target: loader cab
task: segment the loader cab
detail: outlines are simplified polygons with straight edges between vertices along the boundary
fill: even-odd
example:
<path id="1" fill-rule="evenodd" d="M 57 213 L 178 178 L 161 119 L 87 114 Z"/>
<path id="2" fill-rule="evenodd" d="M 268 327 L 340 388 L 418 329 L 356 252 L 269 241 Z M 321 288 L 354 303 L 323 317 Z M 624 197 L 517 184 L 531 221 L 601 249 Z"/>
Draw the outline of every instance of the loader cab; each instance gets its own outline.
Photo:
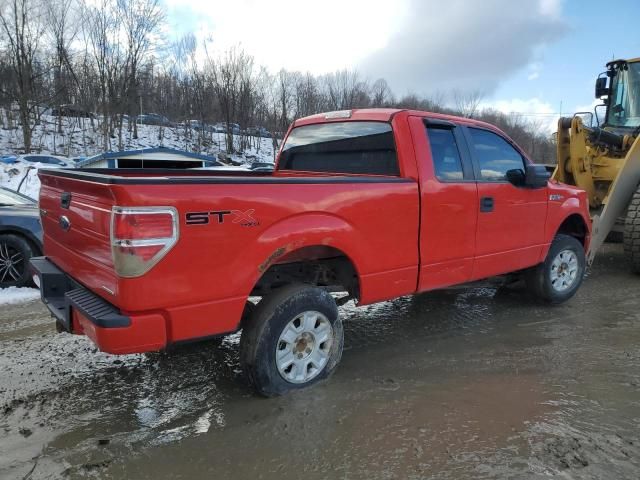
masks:
<path id="1" fill-rule="evenodd" d="M 608 127 L 612 130 L 618 130 L 623 134 L 640 127 L 640 58 L 630 60 L 615 60 L 607 64 L 607 71 L 600 75 L 596 81 L 595 94 L 596 98 L 604 98 L 606 109 L 604 127 Z"/>

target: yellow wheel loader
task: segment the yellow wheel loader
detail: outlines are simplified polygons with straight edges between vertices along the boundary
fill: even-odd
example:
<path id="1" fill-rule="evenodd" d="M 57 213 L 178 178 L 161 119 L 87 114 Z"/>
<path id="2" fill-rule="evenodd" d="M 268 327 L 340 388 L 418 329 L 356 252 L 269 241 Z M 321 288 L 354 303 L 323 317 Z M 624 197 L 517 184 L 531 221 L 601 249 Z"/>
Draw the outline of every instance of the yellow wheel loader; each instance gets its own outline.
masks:
<path id="1" fill-rule="evenodd" d="M 595 96 L 604 102 L 595 109 L 596 123 L 591 112 L 587 112 L 591 119 L 588 126 L 583 111 L 571 117 L 559 118 L 557 136 L 557 165 L 553 174 L 554 179 L 584 189 L 588 195 L 593 223 L 592 236 L 588 258 L 590 263 L 605 240 L 613 232 L 622 233 L 625 253 L 634 272 L 640 274 L 640 58 L 625 60 L 617 60 L 606 63 L 607 70 L 596 79 Z M 598 107 L 605 109 L 603 119 L 598 118 Z"/>

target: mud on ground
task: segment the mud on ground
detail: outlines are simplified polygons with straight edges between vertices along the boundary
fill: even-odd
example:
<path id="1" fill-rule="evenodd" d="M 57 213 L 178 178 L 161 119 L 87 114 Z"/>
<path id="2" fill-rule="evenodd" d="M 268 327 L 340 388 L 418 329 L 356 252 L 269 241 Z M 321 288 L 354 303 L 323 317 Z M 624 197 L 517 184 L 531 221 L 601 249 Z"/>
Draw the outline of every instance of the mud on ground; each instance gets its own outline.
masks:
<path id="1" fill-rule="evenodd" d="M 256 398 L 246 387 L 238 364 L 238 336 L 228 337 L 220 348 L 210 343 L 189 346 L 170 354 L 115 356 L 98 353 L 87 339 L 57 333 L 40 302 L 0 307 L 0 478 L 34 479 L 83 478 L 219 478 L 250 479 L 292 478 L 407 479 L 516 478 L 637 479 L 640 475 L 640 279 L 627 272 L 620 245 L 607 245 L 576 298 L 564 305 L 549 308 L 532 302 L 524 292 L 489 288 L 455 289 L 403 298 L 359 309 L 344 307 L 346 348 L 342 363 L 331 380 L 310 390 L 275 399 Z"/>

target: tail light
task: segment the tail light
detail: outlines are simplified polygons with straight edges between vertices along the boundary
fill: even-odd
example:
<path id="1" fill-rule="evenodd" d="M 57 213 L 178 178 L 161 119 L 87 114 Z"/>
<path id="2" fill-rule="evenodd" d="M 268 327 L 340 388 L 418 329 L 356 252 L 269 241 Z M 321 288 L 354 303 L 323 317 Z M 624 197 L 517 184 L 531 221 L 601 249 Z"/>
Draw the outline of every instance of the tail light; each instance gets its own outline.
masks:
<path id="1" fill-rule="evenodd" d="M 122 277 L 138 277 L 149 271 L 153 266 L 159 262 L 176 243 L 179 237 L 178 222 L 178 215 L 176 209 L 171 207 L 116 207 L 112 207 L 111 224 L 111 244 L 114 267 L 117 274 Z"/>

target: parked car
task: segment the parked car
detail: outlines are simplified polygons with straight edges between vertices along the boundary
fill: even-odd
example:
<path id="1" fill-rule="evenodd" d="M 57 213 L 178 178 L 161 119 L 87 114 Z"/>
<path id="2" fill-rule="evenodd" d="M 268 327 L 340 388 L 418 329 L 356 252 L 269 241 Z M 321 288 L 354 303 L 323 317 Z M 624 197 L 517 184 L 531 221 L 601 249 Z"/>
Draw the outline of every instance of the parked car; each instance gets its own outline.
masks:
<path id="1" fill-rule="evenodd" d="M 235 136 L 235 134 L 239 134 L 241 133 L 241 129 L 239 124 L 235 123 L 229 123 L 228 126 L 226 122 L 222 122 L 218 124 L 217 123 L 216 131 L 218 131 L 222 133 L 226 133 L 229 129 Z"/>
<path id="2" fill-rule="evenodd" d="M 329 376 L 339 363 L 343 347 L 343 328 L 337 306 L 353 299 L 358 306 L 505 274 L 522 275 L 532 296 L 550 304 L 570 300 L 582 283 L 591 228 L 586 192 L 549 180 L 545 167 L 531 163 L 524 151 L 495 126 L 471 119 L 409 110 L 367 109 L 320 114 L 296 120 L 286 137 L 273 174 L 258 176 L 246 171 L 212 175 L 211 171 L 157 172 L 135 178 L 116 171 L 110 174 L 75 171 L 41 171 L 40 207 L 47 212 L 43 219 L 47 240 L 46 256 L 31 260 L 45 293 L 43 297 L 62 331 L 88 335 L 102 351 L 119 354 L 163 350 L 172 344 L 241 331 L 240 358 L 248 380 L 259 393 L 269 397 L 305 387 Z"/>
<path id="3" fill-rule="evenodd" d="M 268 172 L 273 172 L 275 168 L 275 167 L 274 163 L 268 162 L 255 162 L 251 164 L 249 168 L 253 171 Z"/>
<path id="4" fill-rule="evenodd" d="M 47 167 L 52 168 L 63 167 L 61 168 L 70 167 L 74 167 L 73 162 L 69 159 L 65 157 L 58 156 L 47 154 L 28 154 L 24 155 L 17 156 L 17 161 L 29 163 L 37 163 L 46 164 Z"/>
<path id="5" fill-rule="evenodd" d="M 167 117 L 162 115 L 153 113 L 144 114 L 137 116 L 137 123 L 140 124 L 153 125 L 170 127 L 174 125 Z"/>
<path id="6" fill-rule="evenodd" d="M 32 284 L 32 278 L 29 272 L 28 263 L 30 258 L 42 254 L 42 231 L 37 202 L 29 197 L 4 187 L 0 187 L 0 289 L 13 286 L 20 287 Z"/>
<path id="7" fill-rule="evenodd" d="M 248 127 L 246 131 L 248 135 L 261 137 L 266 138 L 271 138 L 271 133 L 264 127 Z"/>
<path id="8" fill-rule="evenodd" d="M 85 118 L 95 118 L 95 115 L 91 112 L 83 108 L 76 105 L 66 104 L 51 108 L 51 115 L 54 116 L 74 117 Z"/>

